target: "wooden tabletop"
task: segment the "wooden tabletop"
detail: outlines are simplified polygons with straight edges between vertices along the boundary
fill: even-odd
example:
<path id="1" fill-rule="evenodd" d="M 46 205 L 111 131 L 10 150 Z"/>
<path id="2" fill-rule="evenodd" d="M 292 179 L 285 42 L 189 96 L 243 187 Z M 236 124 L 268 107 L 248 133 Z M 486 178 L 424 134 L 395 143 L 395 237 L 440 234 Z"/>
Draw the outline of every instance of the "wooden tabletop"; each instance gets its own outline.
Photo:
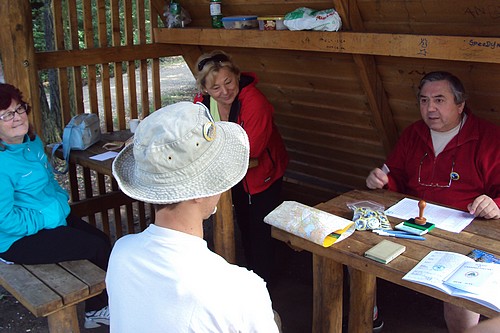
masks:
<path id="1" fill-rule="evenodd" d="M 357 271 L 361 274 L 373 276 L 398 284 L 438 299 L 456 304 L 490 317 L 498 315 L 495 311 L 473 302 L 460 298 L 450 296 L 435 289 L 407 281 L 401 278 L 432 250 L 438 250 L 456 252 L 466 255 L 473 249 L 481 249 L 500 257 L 500 220 L 488 220 L 477 218 L 459 234 L 435 228 L 430 233 L 425 235 L 426 241 L 421 241 L 391 238 L 391 241 L 405 245 L 407 250 L 397 258 L 388 264 L 381 264 L 364 257 L 364 252 L 385 238 L 368 231 L 356 231 L 348 238 L 326 249 L 318 245 L 274 227 L 272 229 L 273 237 L 288 243 L 292 246 L 312 252 L 323 267 L 315 268 L 315 275 L 323 274 L 327 263 L 320 261 L 327 257 L 336 263 L 347 265 L 351 268 L 351 272 Z M 332 199 L 316 207 L 320 209 L 345 218 L 352 219 L 354 213 L 347 207 L 347 203 L 368 200 L 384 205 L 386 209 L 405 197 L 401 194 L 384 190 L 355 190 Z M 403 220 L 389 217 L 392 227 Z M 324 321 L 328 314 L 314 315 Z M 314 298 L 320 297 L 320 290 L 316 290 Z M 313 311 L 322 311 L 315 299 L 318 309 Z M 315 276 L 315 280 L 321 280 L 319 276 Z M 373 310 L 369 306 L 368 315 Z M 332 287 L 325 285 L 323 289 Z M 332 281 L 323 281 L 328 284 Z"/>
<path id="2" fill-rule="evenodd" d="M 96 171 L 101 174 L 112 176 L 112 168 L 113 158 L 101 161 L 90 159 L 92 156 L 110 151 L 114 151 L 118 152 L 122 149 L 112 150 L 106 149 L 104 146 L 109 143 L 115 142 L 124 144 L 133 134 L 128 130 L 122 130 L 124 131 L 119 131 L 107 133 L 102 133 L 100 141 L 83 151 L 75 150 L 71 150 L 70 155 L 70 160 L 71 162 Z"/>

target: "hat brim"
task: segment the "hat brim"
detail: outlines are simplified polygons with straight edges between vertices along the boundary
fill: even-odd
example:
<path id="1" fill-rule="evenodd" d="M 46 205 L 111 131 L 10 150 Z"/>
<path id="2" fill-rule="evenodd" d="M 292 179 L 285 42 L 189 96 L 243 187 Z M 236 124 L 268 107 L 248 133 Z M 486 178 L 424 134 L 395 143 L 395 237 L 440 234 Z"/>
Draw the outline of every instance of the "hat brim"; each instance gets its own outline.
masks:
<path id="1" fill-rule="evenodd" d="M 134 155 L 134 144 L 130 144 L 119 153 L 113 162 L 112 169 L 113 174 L 120 188 L 127 196 L 140 201 L 156 204 L 166 204 L 213 196 L 227 191 L 239 182 L 247 173 L 249 158 L 249 147 L 248 138 L 244 130 L 239 125 L 228 122 L 216 122 L 217 136 L 213 142 L 214 146 L 208 158 L 209 162 L 197 170 L 189 177 L 179 177 L 166 175 L 144 175 L 144 170 L 140 170 Z"/>

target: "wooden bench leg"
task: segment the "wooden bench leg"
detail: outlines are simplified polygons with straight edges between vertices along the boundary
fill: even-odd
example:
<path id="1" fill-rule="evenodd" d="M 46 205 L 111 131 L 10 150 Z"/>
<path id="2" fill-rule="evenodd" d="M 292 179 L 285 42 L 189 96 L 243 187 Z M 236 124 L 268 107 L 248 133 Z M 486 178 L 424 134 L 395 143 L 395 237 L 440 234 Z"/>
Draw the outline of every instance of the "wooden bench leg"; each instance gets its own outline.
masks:
<path id="1" fill-rule="evenodd" d="M 68 306 L 58 311 L 48 315 L 48 325 L 50 333 L 79 333 L 80 331 L 78 322 L 77 311 L 77 304 Z"/>

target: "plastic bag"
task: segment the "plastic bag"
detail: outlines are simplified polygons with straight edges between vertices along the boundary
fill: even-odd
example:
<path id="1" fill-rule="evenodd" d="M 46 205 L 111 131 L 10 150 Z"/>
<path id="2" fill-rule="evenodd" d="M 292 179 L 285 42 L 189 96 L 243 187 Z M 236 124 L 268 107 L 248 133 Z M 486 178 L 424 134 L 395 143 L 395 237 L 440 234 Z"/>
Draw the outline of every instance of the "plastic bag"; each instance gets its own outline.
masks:
<path id="1" fill-rule="evenodd" d="M 372 201 L 361 201 L 359 202 L 347 203 L 347 205 L 350 209 L 354 211 L 353 220 L 354 221 L 356 230 L 364 230 L 387 229 L 392 229 L 388 219 L 386 215 L 384 206 Z"/>
<path id="2" fill-rule="evenodd" d="M 180 15 L 176 15 L 171 13 L 170 10 L 170 6 L 168 3 L 164 8 L 165 10 L 163 15 L 165 18 L 165 25 L 167 28 L 184 27 L 189 24 L 192 20 L 188 11 L 186 10 L 181 6 L 180 5 L 181 9 Z"/>
<path id="3" fill-rule="evenodd" d="M 315 10 L 305 7 L 301 7 L 285 15 L 283 23 L 290 30 L 306 30 L 329 31 L 338 31 L 341 27 L 341 19 L 337 12 L 333 9 Z"/>

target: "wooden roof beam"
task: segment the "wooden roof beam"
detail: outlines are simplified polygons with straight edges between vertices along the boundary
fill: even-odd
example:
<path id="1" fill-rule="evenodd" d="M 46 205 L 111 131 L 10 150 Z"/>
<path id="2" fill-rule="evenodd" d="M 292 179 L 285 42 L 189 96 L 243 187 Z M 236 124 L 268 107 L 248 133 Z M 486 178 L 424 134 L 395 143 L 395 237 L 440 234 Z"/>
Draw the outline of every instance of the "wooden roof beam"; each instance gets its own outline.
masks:
<path id="1" fill-rule="evenodd" d="M 398 139 L 398 133 L 397 128 L 382 81 L 378 72 L 374 56 L 370 55 L 365 55 L 353 54 L 353 58 L 358 68 L 361 82 L 367 98 L 374 122 L 374 125 L 380 136 L 386 154 L 389 154 Z M 336 9 L 343 21 L 343 28 L 349 30 L 365 31 L 364 25 L 356 2 L 348 0 L 337 0 L 333 2 Z"/>
<path id="2" fill-rule="evenodd" d="M 225 47 L 239 47 L 265 49 L 274 49 L 336 53 L 357 54 L 425 59 L 437 59 L 455 61 L 464 61 L 482 63 L 500 63 L 500 38 L 490 37 L 432 35 L 355 32 L 282 31 L 237 30 L 202 28 L 186 28 L 180 29 L 154 28 L 154 42 L 159 43 L 186 45 L 199 45 Z"/>

